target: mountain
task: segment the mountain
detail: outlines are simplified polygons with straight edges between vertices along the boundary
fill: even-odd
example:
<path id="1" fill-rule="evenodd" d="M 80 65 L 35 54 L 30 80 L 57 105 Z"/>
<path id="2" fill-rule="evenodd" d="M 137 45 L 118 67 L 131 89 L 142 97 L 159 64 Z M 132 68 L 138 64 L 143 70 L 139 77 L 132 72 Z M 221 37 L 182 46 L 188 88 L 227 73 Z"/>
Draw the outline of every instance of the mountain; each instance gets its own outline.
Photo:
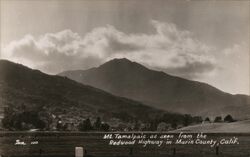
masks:
<path id="1" fill-rule="evenodd" d="M 13 63 L 6 60 L 0 60 L 0 111 L 2 117 L 4 108 L 10 108 L 14 114 L 22 110 L 29 111 L 34 111 L 40 114 L 59 115 L 61 118 L 68 117 L 67 120 L 71 119 L 79 121 L 89 117 L 91 118 L 99 116 L 106 121 L 111 122 L 113 120 L 124 122 L 130 121 L 132 119 L 144 121 L 159 115 L 164 111 L 141 104 L 142 103 L 113 95 L 99 89 L 73 81 L 65 77 L 50 75 L 45 74 L 37 70 L 33 70 L 20 64 Z M 139 114 L 142 112 L 143 110 L 143 114 Z"/>
<path id="2" fill-rule="evenodd" d="M 104 90 L 118 96 L 120 96 L 139 101 L 151 106 L 170 111 L 185 113 L 198 114 L 206 116 L 212 116 L 229 114 L 241 118 L 250 117 L 250 113 L 245 111 L 250 111 L 249 96 L 243 95 L 233 95 L 222 91 L 205 83 L 189 80 L 169 75 L 163 72 L 151 70 L 137 63 L 124 58 L 122 59 L 114 59 L 98 67 L 85 70 L 66 71 L 59 74 L 59 75 L 64 76 L 79 82 L 85 84 Z"/>

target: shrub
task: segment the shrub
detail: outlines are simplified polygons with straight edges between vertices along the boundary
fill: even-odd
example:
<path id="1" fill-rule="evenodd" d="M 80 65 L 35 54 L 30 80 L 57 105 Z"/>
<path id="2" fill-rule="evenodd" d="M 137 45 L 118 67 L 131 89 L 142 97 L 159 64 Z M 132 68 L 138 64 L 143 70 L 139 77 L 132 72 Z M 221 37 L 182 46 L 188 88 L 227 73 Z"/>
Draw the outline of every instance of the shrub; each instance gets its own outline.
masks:
<path id="1" fill-rule="evenodd" d="M 234 122 L 235 121 L 232 117 L 231 115 L 228 115 L 224 118 L 224 122 Z"/>

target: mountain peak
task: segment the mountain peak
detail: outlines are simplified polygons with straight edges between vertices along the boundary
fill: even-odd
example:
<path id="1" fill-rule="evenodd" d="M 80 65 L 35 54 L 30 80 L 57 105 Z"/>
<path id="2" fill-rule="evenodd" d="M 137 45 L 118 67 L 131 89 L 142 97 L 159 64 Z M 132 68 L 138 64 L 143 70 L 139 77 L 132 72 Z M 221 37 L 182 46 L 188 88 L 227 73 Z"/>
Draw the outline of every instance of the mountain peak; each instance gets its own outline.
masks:
<path id="1" fill-rule="evenodd" d="M 126 58 L 116 58 L 114 59 L 113 59 L 101 65 L 100 68 L 123 68 L 130 69 L 130 70 L 135 68 L 136 69 L 147 69 L 147 68 L 140 64 L 136 62 L 134 62 Z"/>
<path id="2" fill-rule="evenodd" d="M 75 71 L 67 72 L 62 75 L 77 81 L 106 91 L 118 96 L 124 97 L 142 102 L 155 107 L 170 111 L 192 114 L 202 113 L 204 115 L 211 115 L 216 113 L 221 114 L 219 108 L 234 106 L 245 106 L 249 104 L 246 97 L 234 96 L 223 92 L 207 84 L 199 82 L 187 80 L 185 79 L 169 75 L 163 72 L 152 70 L 136 62 L 131 61 L 125 58 L 113 59 L 96 68 L 79 72 Z M 229 108 L 222 111 L 225 113 L 234 113 L 234 116 L 240 116 Z"/>
<path id="3" fill-rule="evenodd" d="M 116 58 L 112 59 L 106 62 L 105 64 L 108 63 L 125 63 L 129 64 L 133 63 L 133 62 L 126 58 Z"/>

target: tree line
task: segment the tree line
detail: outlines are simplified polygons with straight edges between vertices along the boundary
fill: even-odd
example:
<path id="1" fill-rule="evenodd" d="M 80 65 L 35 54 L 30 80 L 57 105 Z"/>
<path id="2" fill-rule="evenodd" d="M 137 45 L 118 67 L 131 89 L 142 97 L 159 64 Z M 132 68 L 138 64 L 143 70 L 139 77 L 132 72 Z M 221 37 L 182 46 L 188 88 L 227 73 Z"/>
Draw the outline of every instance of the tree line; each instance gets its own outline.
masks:
<path id="1" fill-rule="evenodd" d="M 24 109 L 23 111 L 15 112 L 12 108 L 8 107 L 4 109 L 4 117 L 2 120 L 2 126 L 9 130 L 27 130 L 34 129 L 47 130 L 70 131 L 76 129 L 75 131 L 114 131 L 112 130 L 119 131 L 147 131 L 172 130 L 191 125 L 195 124 L 199 124 L 203 122 L 203 121 L 207 122 L 211 122 L 210 118 L 208 117 L 204 119 L 200 116 L 192 116 L 188 114 L 166 113 L 151 118 L 146 120 L 139 120 L 135 118 L 128 117 L 124 114 L 119 115 L 124 117 L 123 118 L 127 118 L 127 121 L 120 121 L 121 125 L 116 128 L 112 127 L 106 122 L 102 121 L 101 117 L 97 117 L 95 120 L 88 118 L 82 120 L 77 124 L 72 124 L 66 123 L 61 119 L 53 119 L 50 113 L 45 112 L 28 110 Z M 220 116 L 215 117 L 214 122 L 233 122 L 235 121 L 231 115 L 228 115 L 223 118 Z M 50 126 L 55 122 L 54 128 Z M 76 128 L 72 128 L 72 126 Z"/>
<path id="2" fill-rule="evenodd" d="M 226 115 L 223 119 L 222 116 L 219 116 L 215 117 L 214 121 L 212 121 L 216 123 L 223 122 L 235 122 L 236 120 L 235 120 L 230 114 Z M 212 122 L 209 117 L 206 117 L 205 120 L 207 122 Z"/>

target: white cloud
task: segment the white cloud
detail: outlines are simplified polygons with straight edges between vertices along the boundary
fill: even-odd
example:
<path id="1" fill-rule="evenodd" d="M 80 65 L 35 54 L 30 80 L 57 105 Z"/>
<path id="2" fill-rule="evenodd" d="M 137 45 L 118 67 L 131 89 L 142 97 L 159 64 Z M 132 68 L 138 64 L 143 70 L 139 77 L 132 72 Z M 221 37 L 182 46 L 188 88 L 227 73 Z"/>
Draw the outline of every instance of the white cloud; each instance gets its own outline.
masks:
<path id="1" fill-rule="evenodd" d="M 164 23 L 153 20 L 151 22 L 156 31 L 152 34 L 127 34 L 118 30 L 112 26 L 99 27 L 94 29 L 82 37 L 80 35 L 69 30 L 65 30 L 57 33 L 48 33 L 36 38 L 30 35 L 28 35 L 17 41 L 12 42 L 4 48 L 4 58 L 31 66 L 32 68 L 36 68 L 48 73 L 57 73 L 64 70 L 77 69 L 84 69 L 99 65 L 100 64 L 113 58 L 124 57 L 151 67 L 157 69 L 163 70 L 172 74 L 188 78 L 196 78 L 201 77 L 205 74 L 212 71 L 215 67 L 216 62 L 211 53 L 214 49 L 195 39 L 193 34 L 191 32 L 179 30 L 173 23 Z"/>
<path id="2" fill-rule="evenodd" d="M 249 76 L 250 78 L 249 51 L 249 45 L 244 42 L 240 42 L 238 43 L 233 45 L 218 52 L 216 57 L 217 59 L 217 68 L 210 73 L 205 77 L 198 79 L 198 81 L 200 81 L 205 82 L 225 91 L 234 94 L 249 94 L 250 92 L 250 82 Z"/>

